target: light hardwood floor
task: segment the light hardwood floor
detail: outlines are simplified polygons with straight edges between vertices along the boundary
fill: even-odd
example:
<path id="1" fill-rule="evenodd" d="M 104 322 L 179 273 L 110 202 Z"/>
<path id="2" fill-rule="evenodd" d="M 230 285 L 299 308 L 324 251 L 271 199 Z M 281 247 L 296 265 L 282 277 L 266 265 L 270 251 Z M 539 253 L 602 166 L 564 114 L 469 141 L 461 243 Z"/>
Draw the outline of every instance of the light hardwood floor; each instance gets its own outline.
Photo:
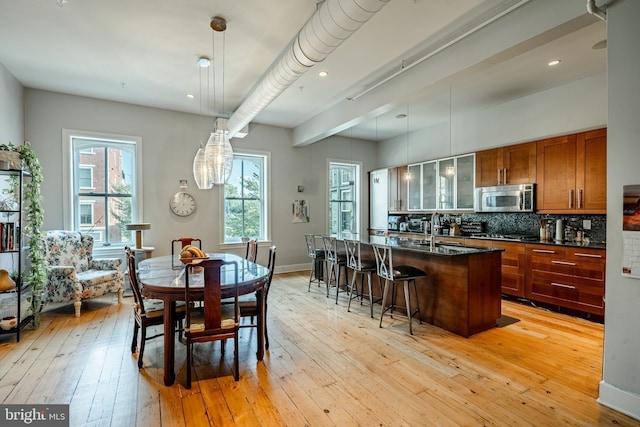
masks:
<path id="1" fill-rule="evenodd" d="M 337 306 L 321 287 L 307 291 L 307 273 L 276 274 L 269 299 L 269 327 L 271 346 L 263 362 L 256 362 L 254 328 L 241 329 L 240 382 L 234 382 L 230 370 L 232 345 L 222 359 L 219 344 L 199 346 L 195 354 L 196 372 L 192 390 L 184 389 L 184 345 L 177 344 L 176 361 L 177 383 L 165 388 L 162 379 L 162 338 L 147 341 L 143 369 L 137 370 L 137 356 L 129 353 L 132 333 L 131 297 L 119 307 L 114 296 L 88 301 L 80 318 L 74 318 L 72 304 L 43 312 L 40 329 L 25 329 L 20 344 L 11 336 L 0 336 L 0 403 L 69 403 L 72 426 L 219 426 L 223 425 L 264 426 L 432 426 L 595 426 L 599 425 L 640 426 L 639 422 L 596 403 L 602 367 L 603 325 L 511 302 L 503 302 L 503 313 L 520 321 L 465 339 L 429 325 L 415 325 L 414 336 L 409 336 L 406 321 L 386 319 L 381 330 L 376 319 L 370 319 L 368 307 L 355 304 L 348 314 L 344 295 Z"/>

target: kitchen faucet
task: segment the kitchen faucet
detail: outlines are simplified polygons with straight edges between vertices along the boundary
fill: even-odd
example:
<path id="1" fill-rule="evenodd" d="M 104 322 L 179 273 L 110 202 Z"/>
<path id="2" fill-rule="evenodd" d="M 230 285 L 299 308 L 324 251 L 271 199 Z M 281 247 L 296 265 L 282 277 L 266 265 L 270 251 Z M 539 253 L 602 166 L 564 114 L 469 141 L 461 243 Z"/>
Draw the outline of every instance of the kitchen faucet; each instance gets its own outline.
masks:
<path id="1" fill-rule="evenodd" d="M 435 243 L 436 225 L 436 221 L 437 219 L 437 224 L 438 230 L 440 227 L 440 215 L 436 212 L 435 211 L 432 215 L 431 220 L 431 228 L 430 249 L 432 252 L 435 248 Z"/>

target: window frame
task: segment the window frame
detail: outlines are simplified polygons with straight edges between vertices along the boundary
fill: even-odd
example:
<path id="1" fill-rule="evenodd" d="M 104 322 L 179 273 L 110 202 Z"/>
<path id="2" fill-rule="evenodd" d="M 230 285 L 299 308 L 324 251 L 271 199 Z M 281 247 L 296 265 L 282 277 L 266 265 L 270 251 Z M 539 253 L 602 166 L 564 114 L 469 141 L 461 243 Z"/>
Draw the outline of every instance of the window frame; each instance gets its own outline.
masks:
<path id="1" fill-rule="evenodd" d="M 354 221 L 354 232 L 361 235 L 361 230 L 363 226 L 363 191 L 362 187 L 363 183 L 363 164 L 361 161 L 338 159 L 327 159 L 326 174 L 327 189 L 325 193 L 327 210 L 326 213 L 326 229 L 328 233 L 332 233 L 331 214 L 332 204 L 333 200 L 331 195 L 332 191 L 336 191 L 341 201 L 344 191 L 348 189 L 339 184 L 346 178 L 355 181 L 348 190 L 353 192 L 352 204 L 353 208 L 352 216 Z M 345 175 L 345 172 L 338 173 L 335 169 L 332 169 L 332 165 L 341 165 L 355 167 L 354 175 Z M 340 224 L 343 216 L 344 209 L 339 209 L 337 218 Z"/>
<path id="2" fill-rule="evenodd" d="M 93 208 L 94 203 L 90 202 L 91 203 L 84 202 L 80 202 L 78 203 L 79 211 L 79 225 L 90 225 L 94 223 L 94 219 Z M 85 224 L 82 220 L 83 213 L 82 212 L 82 207 L 84 206 L 89 206 L 91 207 L 90 211 L 90 215 L 91 217 L 89 222 Z"/>
<path id="3" fill-rule="evenodd" d="M 254 150 L 234 150 L 234 161 L 236 156 L 255 157 L 263 157 L 263 167 L 262 200 L 262 212 L 263 214 L 262 227 L 264 227 L 263 233 L 263 238 L 258 240 L 259 243 L 270 244 L 271 240 L 271 185 L 271 153 L 269 152 Z M 237 248 L 244 247 L 246 243 L 234 241 L 225 241 L 226 236 L 225 229 L 226 220 L 225 215 L 226 205 L 225 188 L 222 188 L 220 192 L 221 209 L 220 222 L 220 247 L 229 248 Z"/>
<path id="4" fill-rule="evenodd" d="M 72 168 L 74 164 L 73 157 L 73 139 L 92 139 L 109 142 L 128 143 L 133 145 L 136 158 L 134 163 L 135 173 L 133 195 L 134 207 L 132 211 L 132 220 L 139 223 L 143 217 L 143 205 L 142 201 L 143 189 L 143 155 L 142 138 L 137 136 L 88 131 L 73 129 L 62 129 L 62 170 L 63 178 L 62 205 L 63 227 L 68 230 L 74 230 L 74 218 L 76 213 L 74 187 Z M 119 251 L 127 244 L 124 242 L 110 244 L 111 248 Z M 107 252 L 109 248 L 98 245 L 94 247 L 94 253 Z M 84 154 L 89 154 L 88 150 L 82 150 Z"/>
<path id="5" fill-rule="evenodd" d="M 83 186 L 79 185 L 79 188 L 84 189 L 91 189 L 95 188 L 94 185 L 94 172 L 93 174 L 94 167 L 91 165 L 79 164 L 78 167 L 79 170 L 85 170 L 89 171 L 90 175 L 89 177 L 90 181 L 90 185 L 88 186 Z M 79 180 L 83 178 L 79 177 Z M 82 153 L 85 154 L 87 153 Z"/>

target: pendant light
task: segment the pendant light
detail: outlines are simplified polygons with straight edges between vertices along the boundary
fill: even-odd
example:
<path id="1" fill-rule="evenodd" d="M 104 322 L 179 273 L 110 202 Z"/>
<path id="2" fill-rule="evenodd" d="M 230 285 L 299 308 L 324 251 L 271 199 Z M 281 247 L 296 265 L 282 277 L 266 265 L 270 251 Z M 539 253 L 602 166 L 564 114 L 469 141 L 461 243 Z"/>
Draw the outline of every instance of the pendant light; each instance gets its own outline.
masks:
<path id="1" fill-rule="evenodd" d="M 213 187 L 213 183 L 210 177 L 210 172 L 205 152 L 205 148 L 202 143 L 201 143 L 193 162 L 193 173 L 196 184 L 199 189 L 210 189 Z M 203 56 L 198 59 L 198 63 L 200 84 L 200 115 L 202 115 L 202 70 L 209 67 L 211 61 L 207 58 Z M 207 72 L 207 87 L 209 87 L 209 81 Z"/>
<path id="2" fill-rule="evenodd" d="M 225 183 L 230 176 L 233 164 L 233 152 L 232 147 L 229 141 L 226 120 L 216 120 L 216 128 L 209 138 L 205 148 L 205 157 L 209 171 L 209 175 L 212 183 L 220 185 Z M 226 29 L 226 19 L 216 16 L 211 19 L 210 25 L 214 32 L 223 32 L 223 45 L 222 52 L 223 56 L 222 63 L 222 110 L 224 113 L 224 57 L 225 43 L 224 32 Z"/>
<path id="3" fill-rule="evenodd" d="M 452 157 L 452 87 L 450 83 L 449 90 L 449 129 L 449 157 Z M 455 166 L 456 160 L 452 159 L 454 164 L 446 167 L 445 172 L 447 176 L 455 176 Z"/>
<path id="4" fill-rule="evenodd" d="M 216 129 L 211 135 L 205 148 L 205 156 L 208 164 L 210 175 L 211 183 L 220 185 L 225 183 L 230 176 L 233 164 L 233 150 L 228 138 L 228 131 L 226 128 L 222 129 Z"/>

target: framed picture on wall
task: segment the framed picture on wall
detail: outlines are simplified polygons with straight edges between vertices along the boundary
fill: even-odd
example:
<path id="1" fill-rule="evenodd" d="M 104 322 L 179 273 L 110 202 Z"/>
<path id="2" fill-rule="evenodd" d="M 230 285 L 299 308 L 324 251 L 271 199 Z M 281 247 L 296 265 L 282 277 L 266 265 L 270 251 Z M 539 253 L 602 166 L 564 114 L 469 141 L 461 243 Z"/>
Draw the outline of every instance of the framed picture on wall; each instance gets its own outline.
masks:
<path id="1" fill-rule="evenodd" d="M 295 223 L 305 223 L 309 222 L 308 204 L 306 200 L 294 200 L 292 208 L 293 217 L 292 222 Z"/>

